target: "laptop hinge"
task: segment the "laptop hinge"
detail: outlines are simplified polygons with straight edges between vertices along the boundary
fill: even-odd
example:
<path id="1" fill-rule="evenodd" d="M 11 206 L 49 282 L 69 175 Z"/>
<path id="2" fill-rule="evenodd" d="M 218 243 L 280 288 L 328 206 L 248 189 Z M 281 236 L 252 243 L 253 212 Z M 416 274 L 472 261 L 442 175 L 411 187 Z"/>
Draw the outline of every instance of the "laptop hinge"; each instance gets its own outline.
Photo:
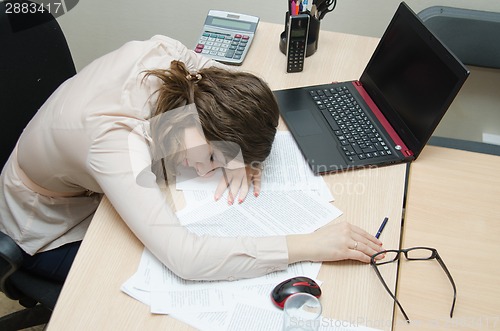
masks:
<path id="1" fill-rule="evenodd" d="M 403 154 L 404 153 L 406 157 L 410 157 L 414 155 L 414 153 L 410 150 L 404 150 Z"/>

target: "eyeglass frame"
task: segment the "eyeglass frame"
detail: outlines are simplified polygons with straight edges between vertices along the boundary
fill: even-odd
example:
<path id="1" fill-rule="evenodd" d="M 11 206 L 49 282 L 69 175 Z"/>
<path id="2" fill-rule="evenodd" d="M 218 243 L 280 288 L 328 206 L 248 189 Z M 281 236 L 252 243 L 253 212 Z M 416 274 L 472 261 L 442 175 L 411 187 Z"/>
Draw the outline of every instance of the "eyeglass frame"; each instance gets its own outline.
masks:
<path id="1" fill-rule="evenodd" d="M 445 272 L 449 279 L 453 288 L 454 294 L 450 314 L 450 318 L 452 318 L 456 301 L 457 292 L 455 283 L 449 271 L 444 262 L 435 248 L 425 247 L 414 247 L 410 248 L 397 250 L 385 250 L 377 253 L 371 256 L 370 264 L 374 269 L 379 279 L 382 283 L 387 291 L 394 300 L 405 318 L 407 323 L 411 323 L 407 315 L 402 306 L 396 297 L 392 292 L 383 278 L 377 266 L 386 264 L 398 261 L 402 252 L 407 260 L 412 261 L 420 260 L 422 261 L 436 259 L 442 268 Z M 407 253 L 413 250 L 417 250 L 418 249 L 423 249 L 431 251 L 432 253 L 429 257 L 421 258 L 409 258 Z M 394 258 L 388 261 L 376 261 L 376 257 L 383 254 L 392 253 L 396 253 L 396 255 Z"/>

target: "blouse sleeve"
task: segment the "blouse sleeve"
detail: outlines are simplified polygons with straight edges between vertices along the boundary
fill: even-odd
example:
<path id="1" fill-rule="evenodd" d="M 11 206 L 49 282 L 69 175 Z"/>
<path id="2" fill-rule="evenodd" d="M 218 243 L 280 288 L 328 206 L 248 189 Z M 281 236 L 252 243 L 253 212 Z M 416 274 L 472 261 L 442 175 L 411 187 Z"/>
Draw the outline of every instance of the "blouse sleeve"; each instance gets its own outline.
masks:
<path id="1" fill-rule="evenodd" d="M 147 248 L 166 266 L 182 278 L 196 280 L 212 280 L 246 278 L 254 277 L 287 268 L 288 254 L 285 236 L 278 236 L 257 238 L 245 237 L 237 238 L 223 237 L 197 236 L 181 226 L 175 214 L 166 202 L 164 195 L 158 185 L 143 185 L 136 177 L 138 167 L 144 169 L 150 164 L 149 148 L 143 135 L 132 129 L 138 123 L 130 119 L 121 119 L 114 122 L 112 127 L 94 139 L 89 152 L 88 160 L 89 170 L 123 220 Z"/>

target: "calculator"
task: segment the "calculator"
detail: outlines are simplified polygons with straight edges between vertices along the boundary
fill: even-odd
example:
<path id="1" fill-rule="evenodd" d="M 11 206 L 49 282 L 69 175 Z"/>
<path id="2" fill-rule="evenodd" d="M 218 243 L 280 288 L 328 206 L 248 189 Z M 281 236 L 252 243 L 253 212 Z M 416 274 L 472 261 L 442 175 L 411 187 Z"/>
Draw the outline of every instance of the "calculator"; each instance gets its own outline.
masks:
<path id="1" fill-rule="evenodd" d="M 216 10 L 210 10 L 206 18 L 201 35 L 193 51 L 223 63 L 235 65 L 241 65 L 250 47 L 259 21 L 259 17 L 248 15 Z"/>

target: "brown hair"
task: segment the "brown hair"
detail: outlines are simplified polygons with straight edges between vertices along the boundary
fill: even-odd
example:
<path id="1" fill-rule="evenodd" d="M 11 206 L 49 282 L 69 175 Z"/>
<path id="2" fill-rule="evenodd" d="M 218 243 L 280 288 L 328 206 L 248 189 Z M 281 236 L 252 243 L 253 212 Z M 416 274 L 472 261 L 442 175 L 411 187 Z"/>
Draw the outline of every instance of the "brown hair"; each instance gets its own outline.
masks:
<path id="1" fill-rule="evenodd" d="M 278 106 L 273 93 L 264 81 L 250 73 L 234 71 L 213 67 L 202 69 L 195 73 L 190 73 L 183 62 L 173 60 L 169 69 L 147 70 L 145 79 L 152 75 L 161 80 L 162 84 L 158 91 L 156 107 L 151 116 L 157 116 L 174 109 L 188 105 L 195 104 L 199 118 L 206 139 L 211 142 L 224 141 L 237 144 L 241 150 L 245 164 L 249 165 L 253 162 L 262 162 L 270 153 L 278 124 L 279 115 Z M 182 126 L 171 125 L 167 128 L 162 128 L 160 133 L 153 134 L 162 139 L 165 145 L 165 140 L 169 140 L 171 151 L 175 150 L 183 139 L 184 128 L 192 124 L 186 124 Z M 233 152 L 222 151 L 226 155 Z"/>

